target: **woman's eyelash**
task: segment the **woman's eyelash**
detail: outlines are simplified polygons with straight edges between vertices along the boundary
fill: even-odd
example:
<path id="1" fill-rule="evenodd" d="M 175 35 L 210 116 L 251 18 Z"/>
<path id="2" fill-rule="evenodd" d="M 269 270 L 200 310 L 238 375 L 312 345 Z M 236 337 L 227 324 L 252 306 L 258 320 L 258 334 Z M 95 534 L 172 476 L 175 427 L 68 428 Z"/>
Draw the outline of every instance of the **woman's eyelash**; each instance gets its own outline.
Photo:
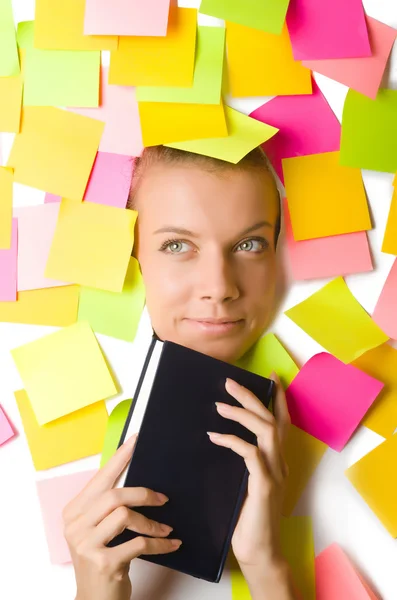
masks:
<path id="1" fill-rule="evenodd" d="M 254 237 L 247 238 L 239 242 L 236 246 L 236 247 L 240 246 L 244 243 L 251 241 L 257 241 L 261 243 L 263 247 L 263 249 L 265 249 L 269 247 L 269 243 L 265 238 L 261 237 L 253 236 Z M 162 245 L 161 244 L 160 251 L 165 251 L 168 247 L 170 244 L 177 243 L 189 243 L 184 240 L 178 239 L 168 239 Z"/>
<path id="2" fill-rule="evenodd" d="M 174 239 L 168 239 L 162 245 L 161 244 L 160 251 L 162 251 L 166 250 L 169 245 L 173 243 L 179 243 L 183 241 L 184 240 Z"/>

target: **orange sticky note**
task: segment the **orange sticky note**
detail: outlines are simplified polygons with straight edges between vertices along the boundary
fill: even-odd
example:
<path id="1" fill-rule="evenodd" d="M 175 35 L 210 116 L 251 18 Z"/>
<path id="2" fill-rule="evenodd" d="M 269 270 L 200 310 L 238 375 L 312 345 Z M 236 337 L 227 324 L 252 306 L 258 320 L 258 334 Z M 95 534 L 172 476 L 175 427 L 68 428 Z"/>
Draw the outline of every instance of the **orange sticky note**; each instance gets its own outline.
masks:
<path id="1" fill-rule="evenodd" d="M 10 249 L 11 244 L 12 224 L 13 187 L 13 172 L 10 168 L 0 167 L 0 249 Z"/>
<path id="2" fill-rule="evenodd" d="M 12 77 L 0 77 L 0 132 L 8 132 L 15 133 L 19 132 L 20 124 L 21 107 L 22 99 L 22 87 L 23 85 L 21 76 L 16 76 Z"/>
<path id="3" fill-rule="evenodd" d="M 395 188 L 392 198 L 387 222 L 385 231 L 381 250 L 382 252 L 392 254 L 397 256 L 397 189 Z"/>

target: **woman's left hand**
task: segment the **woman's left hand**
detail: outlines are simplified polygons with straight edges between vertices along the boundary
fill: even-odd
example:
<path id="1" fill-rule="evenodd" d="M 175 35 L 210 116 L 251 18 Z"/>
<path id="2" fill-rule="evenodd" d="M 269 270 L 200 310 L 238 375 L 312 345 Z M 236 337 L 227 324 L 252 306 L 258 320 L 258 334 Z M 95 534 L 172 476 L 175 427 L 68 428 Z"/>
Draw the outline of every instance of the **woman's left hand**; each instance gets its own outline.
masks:
<path id="1" fill-rule="evenodd" d="M 274 416 L 252 392 L 230 379 L 226 381 L 226 391 L 242 404 L 242 408 L 217 402 L 217 409 L 221 416 L 238 422 L 257 436 L 258 446 L 253 446 L 235 435 L 221 434 L 217 437 L 209 435 L 212 442 L 230 449 L 243 457 L 249 472 L 248 489 L 232 539 L 233 552 L 242 570 L 262 569 L 271 568 L 284 561 L 280 546 L 280 531 L 281 511 L 288 468 L 284 458 L 282 448 L 291 423 L 284 391 L 276 374 L 274 372 L 271 377 L 276 383 L 277 388 L 274 406 Z"/>

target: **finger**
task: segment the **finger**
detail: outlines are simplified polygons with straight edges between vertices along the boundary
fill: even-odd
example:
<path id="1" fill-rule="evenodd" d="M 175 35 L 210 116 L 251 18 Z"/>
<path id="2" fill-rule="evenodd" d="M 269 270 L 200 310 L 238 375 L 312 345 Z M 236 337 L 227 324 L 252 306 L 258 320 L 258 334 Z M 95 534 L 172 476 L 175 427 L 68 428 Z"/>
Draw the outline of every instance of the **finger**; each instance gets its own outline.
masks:
<path id="1" fill-rule="evenodd" d="M 257 397 L 250 390 L 239 384 L 234 380 L 227 378 L 225 386 L 228 393 L 241 403 L 243 407 L 248 409 L 259 416 L 271 423 L 275 420 L 272 414 Z"/>
<path id="2" fill-rule="evenodd" d="M 283 449 L 291 424 L 291 420 L 285 393 L 283 387 L 277 374 L 273 371 L 271 378 L 276 384 L 276 394 L 274 406 L 274 413 L 279 433 L 280 444 Z"/>
<path id="3" fill-rule="evenodd" d="M 114 559 L 119 564 L 128 564 L 135 558 L 143 554 L 149 555 L 160 554 L 164 554 L 177 551 L 181 544 L 181 540 L 138 537 L 137 538 L 119 545 L 108 550 L 108 552 L 111 552 Z"/>

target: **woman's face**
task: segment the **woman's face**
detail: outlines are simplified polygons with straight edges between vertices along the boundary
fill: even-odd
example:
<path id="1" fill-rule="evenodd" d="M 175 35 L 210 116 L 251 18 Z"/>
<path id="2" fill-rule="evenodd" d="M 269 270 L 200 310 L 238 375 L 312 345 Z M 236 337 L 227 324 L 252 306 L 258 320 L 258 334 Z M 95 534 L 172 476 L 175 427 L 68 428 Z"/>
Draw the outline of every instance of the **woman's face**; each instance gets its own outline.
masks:
<path id="1" fill-rule="evenodd" d="M 136 193 L 135 202 L 138 213 L 134 254 L 139 261 L 146 289 L 146 302 L 153 328 L 160 339 L 173 341 L 227 362 L 234 362 L 244 354 L 261 335 L 269 324 L 275 295 L 276 273 L 276 257 L 274 243 L 275 227 L 279 211 L 277 191 L 271 174 L 260 170 L 255 171 L 225 170 L 211 173 L 193 164 L 185 165 L 158 164 L 146 169 Z"/>

